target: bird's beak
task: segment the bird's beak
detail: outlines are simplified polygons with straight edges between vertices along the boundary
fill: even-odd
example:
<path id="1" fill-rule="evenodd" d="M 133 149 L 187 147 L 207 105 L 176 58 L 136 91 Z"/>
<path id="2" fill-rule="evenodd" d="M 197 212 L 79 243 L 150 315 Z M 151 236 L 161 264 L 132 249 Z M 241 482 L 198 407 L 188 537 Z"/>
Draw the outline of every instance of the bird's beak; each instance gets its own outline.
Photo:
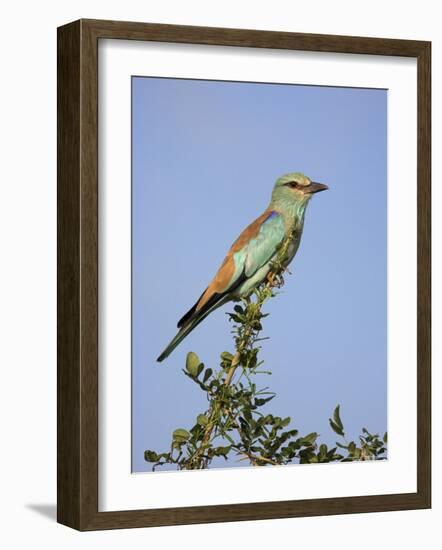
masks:
<path id="1" fill-rule="evenodd" d="M 305 188 L 305 192 L 311 194 L 312 194 L 323 191 L 328 189 L 328 186 L 324 184 L 315 182 L 311 182 L 310 185 Z"/>

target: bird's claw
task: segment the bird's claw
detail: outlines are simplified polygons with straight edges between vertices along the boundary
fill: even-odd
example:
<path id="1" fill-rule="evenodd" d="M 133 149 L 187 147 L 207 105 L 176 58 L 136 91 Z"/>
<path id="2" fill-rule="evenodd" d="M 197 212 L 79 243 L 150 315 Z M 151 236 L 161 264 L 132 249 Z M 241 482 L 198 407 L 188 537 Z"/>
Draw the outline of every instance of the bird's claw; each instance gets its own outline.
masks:
<path id="1" fill-rule="evenodd" d="M 272 272 L 267 275 L 267 279 L 269 286 L 273 288 L 274 287 L 281 288 L 285 283 L 283 275 L 283 273 L 277 274 L 276 274 Z"/>

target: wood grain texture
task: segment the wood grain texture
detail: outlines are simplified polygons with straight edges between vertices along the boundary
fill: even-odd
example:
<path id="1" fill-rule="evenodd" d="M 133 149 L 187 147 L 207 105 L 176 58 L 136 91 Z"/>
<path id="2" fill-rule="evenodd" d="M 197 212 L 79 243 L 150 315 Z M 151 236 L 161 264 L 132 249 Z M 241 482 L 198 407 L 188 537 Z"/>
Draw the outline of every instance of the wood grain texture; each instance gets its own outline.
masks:
<path id="1" fill-rule="evenodd" d="M 79 297 L 80 289 L 80 212 L 79 197 L 80 161 L 80 23 L 76 22 L 58 32 L 57 101 L 58 105 L 57 128 L 57 202 L 57 400 L 57 515 L 58 521 L 74 527 L 79 527 L 81 449 L 79 436 L 80 408 L 80 378 L 79 374 L 80 357 L 79 353 L 80 309 Z"/>
<path id="2" fill-rule="evenodd" d="M 78 21 L 58 29 L 58 276 L 58 505 L 58 521 L 78 529 L 84 529 L 98 509 L 98 268 L 98 205 L 97 88 L 97 53 L 96 40 L 84 30 L 82 22 Z"/>
<path id="3" fill-rule="evenodd" d="M 431 43 L 425 43 L 418 57 L 418 103 L 417 186 L 417 272 L 417 301 L 417 406 L 418 410 L 417 417 L 418 477 L 418 491 L 431 508 Z"/>
<path id="4" fill-rule="evenodd" d="M 430 90 L 431 50 L 429 42 L 371 38 L 167 25 L 127 22 L 80 20 L 58 28 L 58 211 L 57 215 L 58 247 L 58 379 L 57 387 L 58 441 L 58 522 L 80 530 L 89 530 L 215 522 L 427 508 L 431 506 L 430 413 L 431 376 L 430 371 L 431 320 L 430 240 L 431 164 L 431 99 Z M 105 512 L 98 512 L 98 188 L 98 41 L 103 38 L 311 51 L 416 57 L 418 64 L 418 391 L 418 489 L 417 493 L 292 501 L 249 503 L 229 505 Z"/>
<path id="5" fill-rule="evenodd" d="M 131 22 L 91 20 L 81 20 L 88 30 L 97 37 L 129 40 L 156 41 L 178 43 L 187 43 L 262 48 L 298 50 L 321 52 L 352 53 L 379 55 L 396 55 L 412 57 L 417 57 L 426 43 L 421 41 L 378 38 L 296 33 L 239 29 L 158 24 Z"/>

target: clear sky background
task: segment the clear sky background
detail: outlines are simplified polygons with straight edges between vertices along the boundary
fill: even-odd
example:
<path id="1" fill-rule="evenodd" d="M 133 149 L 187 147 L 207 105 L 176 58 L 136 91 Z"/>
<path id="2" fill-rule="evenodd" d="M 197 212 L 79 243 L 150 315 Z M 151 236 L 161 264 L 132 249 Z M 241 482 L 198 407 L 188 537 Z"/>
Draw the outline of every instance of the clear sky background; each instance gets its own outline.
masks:
<path id="1" fill-rule="evenodd" d="M 217 270 L 228 249 L 241 231 L 267 207 L 275 178 L 290 171 L 301 171 L 316 181 L 327 183 L 331 190 L 315 195 L 308 206 L 302 240 L 282 294 L 264 306 L 271 315 L 264 322 L 264 335 L 271 338 L 263 343 L 261 355 L 272 376 L 260 375 L 257 381 L 278 394 L 266 407 L 275 415 L 292 417 L 292 424 L 303 434 L 319 431 L 321 441 L 332 444 L 337 440 L 327 421 L 338 402 L 348 439 L 356 438 L 362 427 L 382 433 L 387 429 L 387 346 L 386 263 L 387 94 L 385 90 L 201 81 L 137 77 L 133 79 L 133 327 L 133 471 L 150 471 L 152 466 L 144 461 L 144 450 L 167 451 L 174 428 L 192 428 L 197 414 L 208 407 L 203 392 L 181 372 L 188 351 L 196 351 L 207 366 L 218 366 L 219 352 L 233 349 L 226 312 L 233 307 L 230 303 L 208 316 L 161 365 L 155 362 L 157 356 L 175 334 L 177 320 L 193 305 Z M 245 466 L 233 460 L 216 464 L 224 467 Z"/>

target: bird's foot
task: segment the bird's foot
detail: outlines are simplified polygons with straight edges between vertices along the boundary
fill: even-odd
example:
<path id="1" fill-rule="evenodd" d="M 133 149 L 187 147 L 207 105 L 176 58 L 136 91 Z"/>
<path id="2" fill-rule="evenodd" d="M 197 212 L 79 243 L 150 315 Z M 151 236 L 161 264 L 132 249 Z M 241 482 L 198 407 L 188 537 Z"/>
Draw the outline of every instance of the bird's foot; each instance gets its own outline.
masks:
<path id="1" fill-rule="evenodd" d="M 282 273 L 281 273 L 277 275 L 271 272 L 267 276 L 267 281 L 270 288 L 281 288 L 284 284 L 285 283 L 284 278 Z"/>

